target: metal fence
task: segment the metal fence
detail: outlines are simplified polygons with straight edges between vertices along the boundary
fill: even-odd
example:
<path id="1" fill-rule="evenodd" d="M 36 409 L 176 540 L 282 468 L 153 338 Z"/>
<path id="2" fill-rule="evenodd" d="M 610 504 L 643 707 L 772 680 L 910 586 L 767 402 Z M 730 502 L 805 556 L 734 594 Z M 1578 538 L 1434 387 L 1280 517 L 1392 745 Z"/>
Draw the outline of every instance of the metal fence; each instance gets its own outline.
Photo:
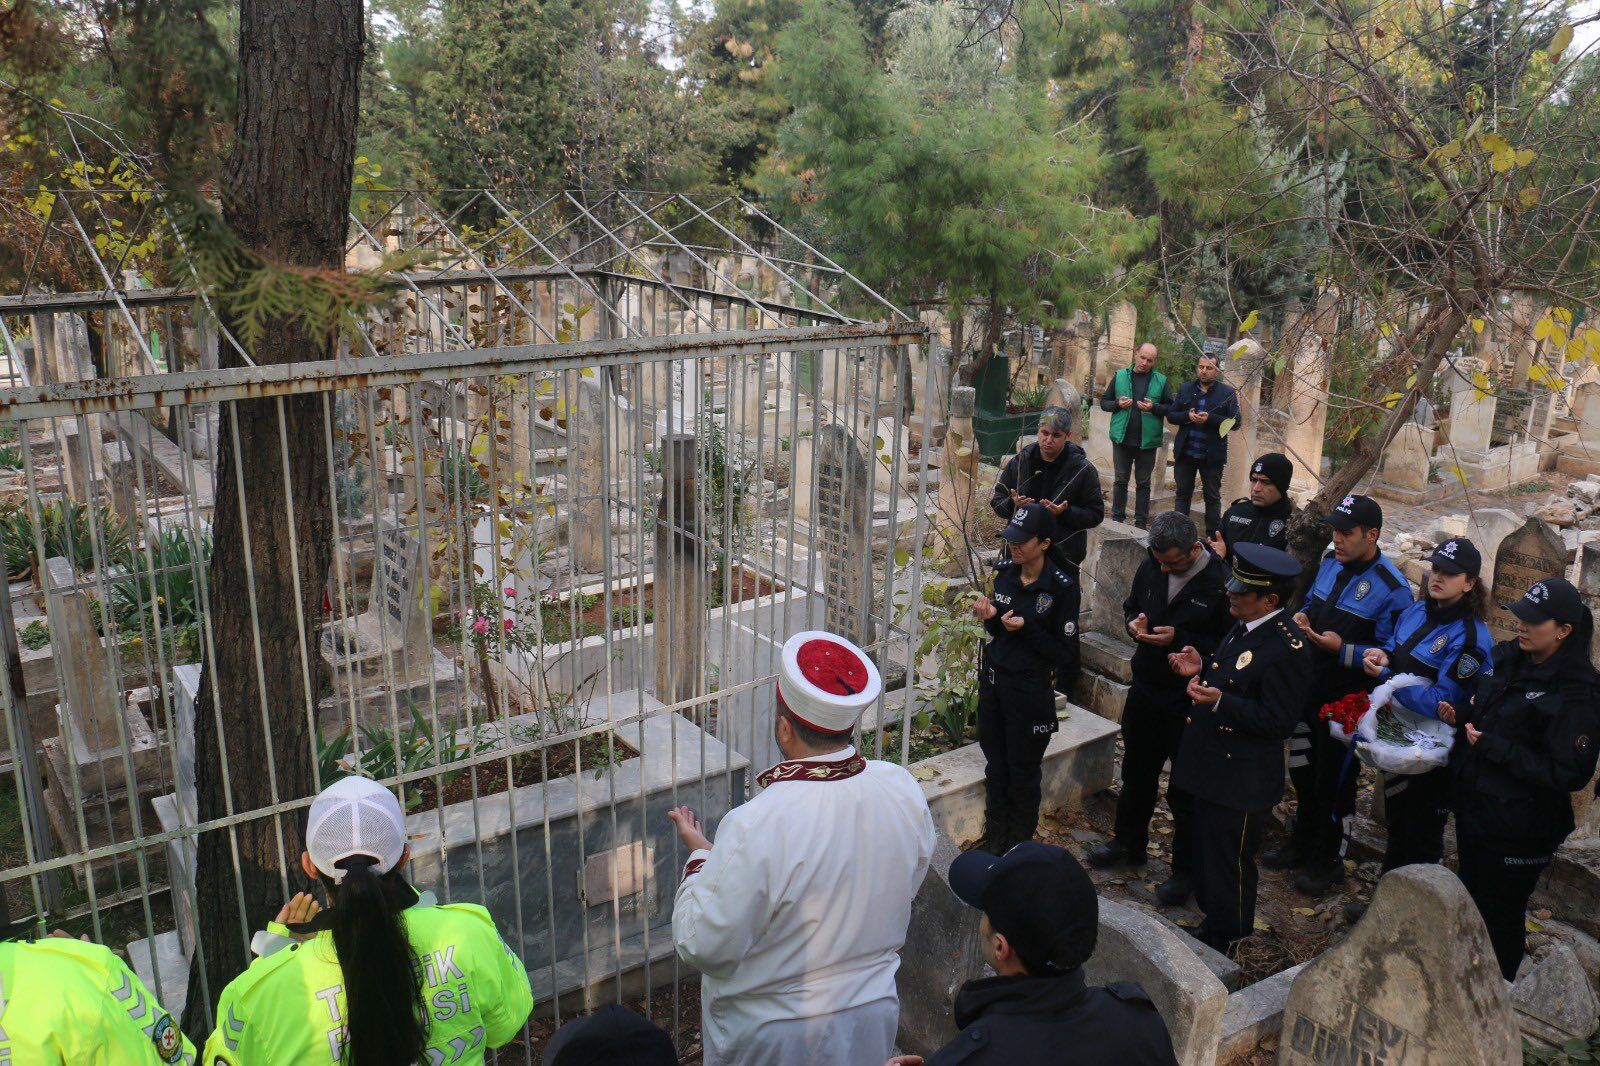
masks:
<path id="1" fill-rule="evenodd" d="M 3 691 L 13 804 L 0 879 L 14 924 L 73 922 L 131 958 L 175 1013 L 206 950 L 195 889 L 198 837 L 285 816 L 300 818 L 314 791 L 341 773 L 367 773 L 397 788 L 408 808 L 415 882 L 447 900 L 483 902 L 529 969 L 542 1009 L 553 1014 L 671 984 L 648 1008 L 665 1025 L 679 1018 L 669 919 L 682 855 L 664 812 L 686 802 L 714 820 L 750 795 L 756 772 L 777 759 L 770 732 L 778 649 L 792 631 L 834 627 L 870 646 L 891 685 L 868 725 L 903 722 L 912 709 L 918 602 L 929 529 L 931 406 L 915 399 L 931 375 L 925 332 L 745 201 L 614 195 L 541 199 L 524 209 L 491 192 L 453 194 L 450 212 L 409 191 L 352 213 L 350 259 L 427 247 L 434 260 L 396 275 L 397 296 L 326 362 L 259 367 L 192 289 L 131 287 L 80 225 L 107 289 L 0 296 L 0 344 L 12 377 L 0 408 L 0 536 L 11 583 L 0 634 L 8 669 Z M 251 616 L 257 583 L 283 576 L 250 545 L 257 472 L 234 465 L 232 493 L 215 483 L 223 443 L 263 429 L 240 413 L 265 399 L 279 403 L 269 434 L 285 458 L 298 446 L 282 403 L 295 396 L 319 403 L 327 469 L 286 491 L 287 504 L 329 509 L 332 547 L 319 626 L 264 630 Z M 295 706 L 269 706 L 251 690 L 215 694 L 218 729 L 273 732 L 304 721 L 313 789 L 280 789 L 281 766 L 231 765 L 221 744 L 223 799 L 196 790 L 195 715 L 226 613 L 244 618 L 257 663 L 270 642 L 290 642 L 310 681 Z M 213 524 L 224 499 L 236 503 L 250 603 L 212 601 Z M 912 731 L 873 729 L 863 740 L 874 756 L 905 759 Z M 270 802 L 239 805 L 226 790 L 264 775 Z M 64 192 L 55 210 L 82 221 L 91 205 Z M 496 221 L 487 233 L 459 220 L 486 210 Z M 287 861 L 279 872 L 286 895 L 303 881 Z"/>

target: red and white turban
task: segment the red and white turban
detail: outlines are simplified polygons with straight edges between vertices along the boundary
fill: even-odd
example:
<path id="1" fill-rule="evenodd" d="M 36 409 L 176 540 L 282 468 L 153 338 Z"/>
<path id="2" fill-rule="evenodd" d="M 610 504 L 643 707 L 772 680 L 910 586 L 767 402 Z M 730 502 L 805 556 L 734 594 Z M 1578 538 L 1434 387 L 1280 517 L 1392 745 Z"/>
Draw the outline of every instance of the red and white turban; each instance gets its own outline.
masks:
<path id="1" fill-rule="evenodd" d="M 804 724 L 822 732 L 847 733 L 854 728 L 864 712 L 878 697 L 882 689 L 881 677 L 874 663 L 862 650 L 846 639 L 824 631 L 804 631 L 791 636 L 783 647 L 782 666 L 778 679 L 779 703 Z"/>

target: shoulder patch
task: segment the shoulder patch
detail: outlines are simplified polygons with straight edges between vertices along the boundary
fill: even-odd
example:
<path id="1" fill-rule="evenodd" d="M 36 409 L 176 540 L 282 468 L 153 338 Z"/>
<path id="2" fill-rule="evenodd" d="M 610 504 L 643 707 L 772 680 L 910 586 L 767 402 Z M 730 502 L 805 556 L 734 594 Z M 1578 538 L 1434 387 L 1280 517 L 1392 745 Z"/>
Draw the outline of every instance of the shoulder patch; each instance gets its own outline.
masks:
<path id="1" fill-rule="evenodd" d="M 1482 660 L 1475 651 L 1467 651 L 1458 656 L 1453 673 L 1457 680 L 1465 681 L 1476 675 L 1482 665 Z"/>
<path id="2" fill-rule="evenodd" d="M 153 1027 L 150 1036 L 158 1058 L 165 1063 L 177 1063 L 183 1054 L 181 1033 L 170 1015 L 163 1014 Z"/>
<path id="3" fill-rule="evenodd" d="M 1116 982 L 1103 986 L 1104 990 L 1120 1000 L 1131 1002 L 1152 1003 L 1150 996 L 1145 992 L 1141 985 L 1135 982 Z"/>

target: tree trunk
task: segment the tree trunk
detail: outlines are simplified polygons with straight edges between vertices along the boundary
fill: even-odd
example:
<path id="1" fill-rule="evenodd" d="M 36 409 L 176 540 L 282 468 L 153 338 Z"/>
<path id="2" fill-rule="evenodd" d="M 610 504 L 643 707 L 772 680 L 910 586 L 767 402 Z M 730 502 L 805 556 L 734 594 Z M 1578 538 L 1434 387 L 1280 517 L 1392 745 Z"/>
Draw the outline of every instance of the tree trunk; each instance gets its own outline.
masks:
<path id="1" fill-rule="evenodd" d="M 324 586 L 331 556 L 328 469 L 323 395 L 237 401 L 237 449 L 228 411 L 222 413 L 209 584 L 215 655 L 206 661 L 195 719 L 198 816 L 204 821 L 308 796 L 312 789 L 316 737 L 309 734 L 306 692 L 320 692 L 318 640 Z M 334 269 L 342 266 L 357 122 L 364 33 L 362 0 L 240 0 L 240 66 L 236 142 L 227 167 L 224 218 L 248 248 L 272 264 Z M 248 965 L 248 936 L 267 922 L 302 878 L 298 873 L 304 811 L 296 811 L 205 834 L 198 841 L 196 920 L 204 965 L 192 966 L 184 1029 L 197 1040 L 209 1030 L 211 1008 L 221 989 Z M 252 357 L 258 366 L 331 358 L 334 338 L 312 335 L 290 321 L 269 317 Z M 288 450 L 287 472 L 281 456 L 280 412 Z M 223 365 L 240 361 L 224 346 Z M 223 780 L 222 743 L 226 746 L 228 781 Z M 314 677 L 303 677 L 302 661 L 309 661 Z"/>
<path id="2" fill-rule="evenodd" d="M 1003 310 L 997 292 L 992 292 L 988 302 L 982 347 L 973 360 L 962 369 L 962 384 L 970 386 L 995 353 L 1001 341 L 1003 330 Z"/>
<path id="3" fill-rule="evenodd" d="M 1302 593 L 1313 580 L 1331 533 L 1325 517 L 1337 501 L 1354 490 L 1374 467 L 1401 427 L 1412 415 L 1418 398 L 1427 386 L 1467 320 L 1469 314 L 1453 302 L 1435 306 L 1418 326 L 1408 345 L 1412 350 L 1421 349 L 1422 356 L 1417 365 L 1415 381 L 1394 408 L 1388 411 L 1378 432 L 1358 438 L 1354 453 L 1336 468 L 1314 497 L 1291 517 L 1289 529 L 1289 550 L 1303 566 L 1298 586 Z"/>

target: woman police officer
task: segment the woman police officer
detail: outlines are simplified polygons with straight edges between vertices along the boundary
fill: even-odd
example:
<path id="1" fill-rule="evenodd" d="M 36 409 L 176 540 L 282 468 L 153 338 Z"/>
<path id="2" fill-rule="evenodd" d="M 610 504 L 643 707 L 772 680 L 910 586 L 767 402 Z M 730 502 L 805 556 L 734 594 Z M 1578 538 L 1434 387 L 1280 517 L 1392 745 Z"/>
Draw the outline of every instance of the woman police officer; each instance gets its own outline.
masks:
<path id="1" fill-rule="evenodd" d="M 1034 837 L 1041 798 L 1042 757 L 1056 729 L 1055 688 L 1069 688 L 1079 668 L 1078 623 L 1080 595 L 1076 580 L 1048 558 L 1054 516 L 1041 504 L 1032 501 L 1018 507 L 1000 534 L 1009 548 L 997 562 L 992 595 L 977 597 L 972 610 L 989 635 L 980 668 L 977 722 L 979 743 L 986 759 L 985 850 L 1001 855 L 1015 844 Z"/>
<path id="2" fill-rule="evenodd" d="M 1535 582 L 1509 609 L 1516 615 L 1518 636 L 1493 647 L 1492 675 L 1481 678 L 1469 706 L 1440 706 L 1441 720 L 1460 724 L 1450 766 L 1461 879 L 1482 915 L 1503 977 L 1513 979 L 1524 954 L 1525 911 L 1538 878 L 1575 824 L 1569 793 L 1587 786 L 1595 770 L 1600 721 L 1596 673 L 1589 659 L 1593 617 L 1570 582 L 1554 577 Z"/>
<path id="3" fill-rule="evenodd" d="M 1387 647 L 1367 649 L 1363 657 L 1364 672 L 1381 680 L 1402 673 L 1427 678 L 1428 684 L 1397 689 L 1394 698 L 1398 704 L 1423 717 L 1438 718 L 1440 705 L 1464 706 L 1491 667 L 1488 661 L 1493 642 L 1485 621 L 1488 611 L 1487 589 L 1479 579 L 1482 556 L 1469 539 L 1456 537 L 1442 542 L 1432 554 L 1424 596 L 1401 613 Z M 1385 775 L 1383 782 L 1388 836 L 1383 872 L 1408 864 L 1441 862 L 1444 830 L 1448 814 L 1449 770 L 1444 767 L 1417 775 Z M 1351 917 L 1360 916 L 1354 905 L 1346 910 Z"/>
<path id="4" fill-rule="evenodd" d="M 350 1066 L 379 1066 L 437 1060 L 482 1065 L 486 1048 L 504 1045 L 521 1029 L 532 1008 L 527 970 L 500 938 L 486 909 L 472 904 L 439 905 L 407 884 L 402 872 L 409 856 L 403 811 L 393 794 L 374 781 L 349 776 L 319 793 L 310 808 L 302 867 L 321 883 L 332 904 L 325 912 L 306 893 L 295 896 L 252 947 L 262 956 L 224 990 L 217 1008 L 217 1028 L 206 1044 L 203 1063 L 236 1066 L 338 1062 Z"/>

